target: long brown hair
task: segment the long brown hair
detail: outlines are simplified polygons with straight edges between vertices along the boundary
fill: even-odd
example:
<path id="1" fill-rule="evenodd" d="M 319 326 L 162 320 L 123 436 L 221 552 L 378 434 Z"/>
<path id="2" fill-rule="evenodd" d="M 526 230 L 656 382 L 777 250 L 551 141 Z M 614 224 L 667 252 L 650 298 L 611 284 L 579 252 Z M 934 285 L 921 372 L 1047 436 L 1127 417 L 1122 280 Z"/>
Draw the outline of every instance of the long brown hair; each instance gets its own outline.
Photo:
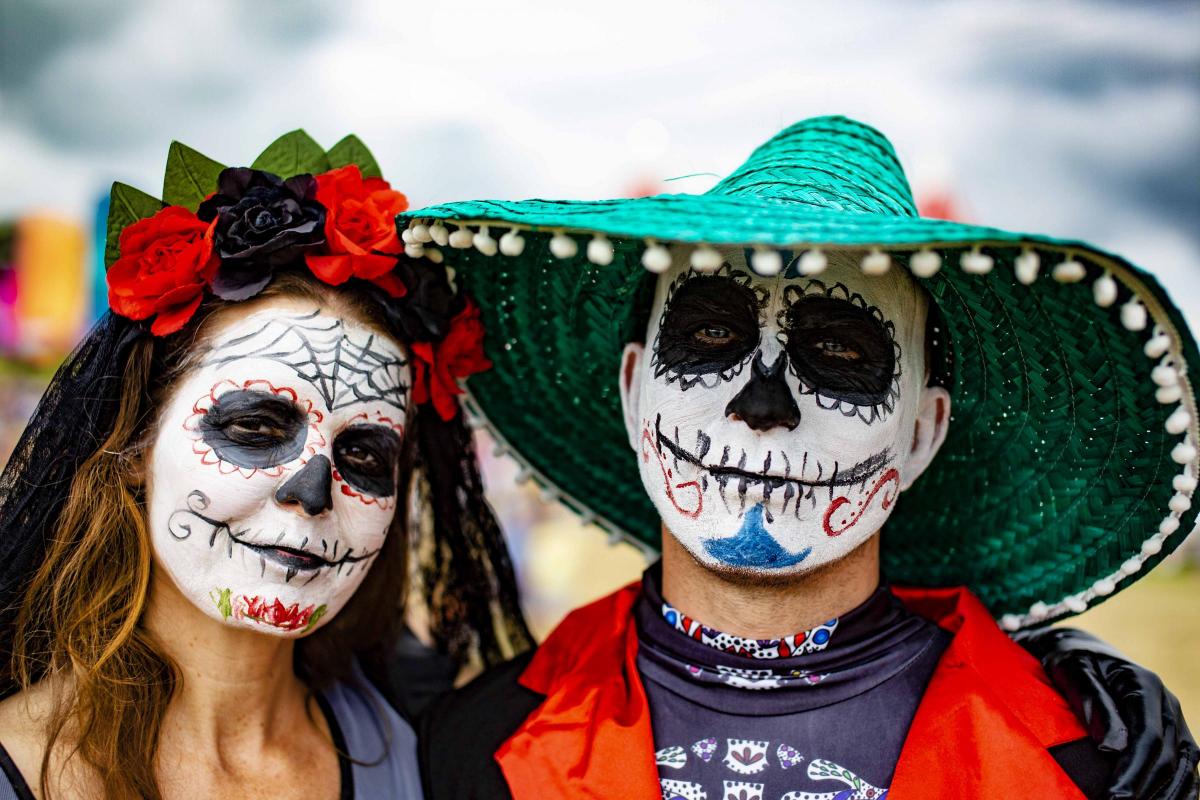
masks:
<path id="1" fill-rule="evenodd" d="M 388 331 L 378 303 L 352 286 L 334 289 L 298 273 L 283 273 L 255 299 L 239 305 L 210 301 L 184 330 L 166 339 L 144 338 L 134 345 L 124 365 L 118 412 L 111 433 L 78 469 L 48 545 L 46 556 L 29 583 L 18 612 L 11 664 L 0 665 L 0 684 L 14 683 L 25 690 L 41 679 L 56 679 L 55 701 L 46 723 L 47 743 L 39 778 L 42 797 L 49 799 L 52 755 L 78 756 L 94 771 L 108 799 L 161 798 L 156 773 L 160 726 L 180 679 L 177 668 L 141 624 L 152 577 L 152 549 L 146 523 L 142 475 L 143 456 L 161 409 L 179 378 L 202 358 L 209 344 L 206 334 L 217 320 L 277 296 L 311 300 L 337 313 Z M 409 492 L 414 440 L 410 428 L 400 466 L 401 488 L 395 519 L 378 558 L 350 601 L 334 619 L 297 644 L 297 672 L 314 688 L 349 674 L 352 657 L 377 658 L 397 637 L 405 589 Z"/>

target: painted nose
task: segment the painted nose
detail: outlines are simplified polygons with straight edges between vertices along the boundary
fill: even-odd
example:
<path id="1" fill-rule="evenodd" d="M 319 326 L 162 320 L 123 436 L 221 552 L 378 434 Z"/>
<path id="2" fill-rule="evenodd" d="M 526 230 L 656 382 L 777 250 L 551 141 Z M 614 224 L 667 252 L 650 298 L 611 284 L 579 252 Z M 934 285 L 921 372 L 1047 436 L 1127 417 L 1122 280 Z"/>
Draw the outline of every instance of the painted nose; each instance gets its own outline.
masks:
<path id="1" fill-rule="evenodd" d="M 330 461 L 325 455 L 315 455 L 306 465 L 279 488 L 275 495 L 276 501 L 283 505 L 298 503 L 308 515 L 315 516 L 332 508 L 332 466 Z"/>
<path id="2" fill-rule="evenodd" d="M 727 416 L 742 420 L 751 428 L 757 431 L 766 431 L 776 427 L 783 427 L 790 431 L 796 428 L 800 421 L 800 411 L 785 380 L 787 361 L 787 353 L 780 353 L 773 365 L 767 368 L 760 350 L 753 359 L 751 379 L 728 404 L 725 410 Z"/>

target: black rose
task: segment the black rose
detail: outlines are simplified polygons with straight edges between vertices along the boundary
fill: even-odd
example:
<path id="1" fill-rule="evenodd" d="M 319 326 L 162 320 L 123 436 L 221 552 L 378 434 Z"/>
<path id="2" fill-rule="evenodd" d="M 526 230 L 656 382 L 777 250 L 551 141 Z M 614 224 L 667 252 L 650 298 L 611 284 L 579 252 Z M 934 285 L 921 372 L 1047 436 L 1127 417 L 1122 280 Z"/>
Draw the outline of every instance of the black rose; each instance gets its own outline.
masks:
<path id="1" fill-rule="evenodd" d="M 373 286 L 386 311 L 392 326 L 405 341 L 433 341 L 443 338 L 449 331 L 451 319 L 462 309 L 464 302 L 451 286 L 445 267 L 425 260 L 417 260 L 401 257 L 392 273 L 406 287 L 404 297 L 392 298 Z"/>
<path id="2" fill-rule="evenodd" d="M 317 183 L 313 175 L 303 174 L 284 180 L 272 173 L 246 168 L 227 168 L 220 173 L 217 193 L 200 204 L 197 214 L 202 221 L 218 220 L 215 230 L 215 248 L 222 262 L 212 283 L 213 293 L 225 300 L 244 300 L 257 294 L 270 280 L 275 269 L 301 261 L 305 251 L 324 243 L 325 209 L 316 200 Z"/>

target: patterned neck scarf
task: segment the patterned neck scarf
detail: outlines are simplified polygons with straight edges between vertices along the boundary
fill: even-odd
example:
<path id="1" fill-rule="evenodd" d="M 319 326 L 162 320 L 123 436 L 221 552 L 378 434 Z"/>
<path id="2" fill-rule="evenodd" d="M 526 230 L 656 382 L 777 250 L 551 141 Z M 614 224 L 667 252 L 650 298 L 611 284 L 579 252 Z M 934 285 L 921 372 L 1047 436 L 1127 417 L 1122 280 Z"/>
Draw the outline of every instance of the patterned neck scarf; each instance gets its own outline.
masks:
<path id="1" fill-rule="evenodd" d="M 757 659 L 767 660 L 792 657 L 821 651 L 827 647 L 839 623 L 837 617 L 811 629 L 779 638 L 755 639 L 727 634 L 705 626 L 696 620 L 681 613 L 664 600 L 661 606 L 661 612 L 664 619 L 678 631 L 692 639 L 722 652 Z"/>

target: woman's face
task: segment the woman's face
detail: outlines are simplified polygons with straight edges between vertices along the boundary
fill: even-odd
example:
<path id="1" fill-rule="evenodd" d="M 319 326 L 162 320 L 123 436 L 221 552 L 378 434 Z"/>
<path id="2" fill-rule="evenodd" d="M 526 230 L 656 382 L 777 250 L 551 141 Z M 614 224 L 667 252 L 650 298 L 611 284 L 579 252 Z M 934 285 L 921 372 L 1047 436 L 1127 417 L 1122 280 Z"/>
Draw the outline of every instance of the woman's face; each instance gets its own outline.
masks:
<path id="1" fill-rule="evenodd" d="M 255 305 L 247 315 L 225 317 L 198 366 L 183 376 L 163 409 L 149 457 L 149 527 L 157 563 L 190 601 L 219 622 L 294 638 L 311 632 L 338 613 L 362 581 L 385 540 L 397 508 L 398 470 L 411 383 L 407 353 L 399 344 L 354 319 L 342 317 L 312 302 L 279 298 Z"/>

